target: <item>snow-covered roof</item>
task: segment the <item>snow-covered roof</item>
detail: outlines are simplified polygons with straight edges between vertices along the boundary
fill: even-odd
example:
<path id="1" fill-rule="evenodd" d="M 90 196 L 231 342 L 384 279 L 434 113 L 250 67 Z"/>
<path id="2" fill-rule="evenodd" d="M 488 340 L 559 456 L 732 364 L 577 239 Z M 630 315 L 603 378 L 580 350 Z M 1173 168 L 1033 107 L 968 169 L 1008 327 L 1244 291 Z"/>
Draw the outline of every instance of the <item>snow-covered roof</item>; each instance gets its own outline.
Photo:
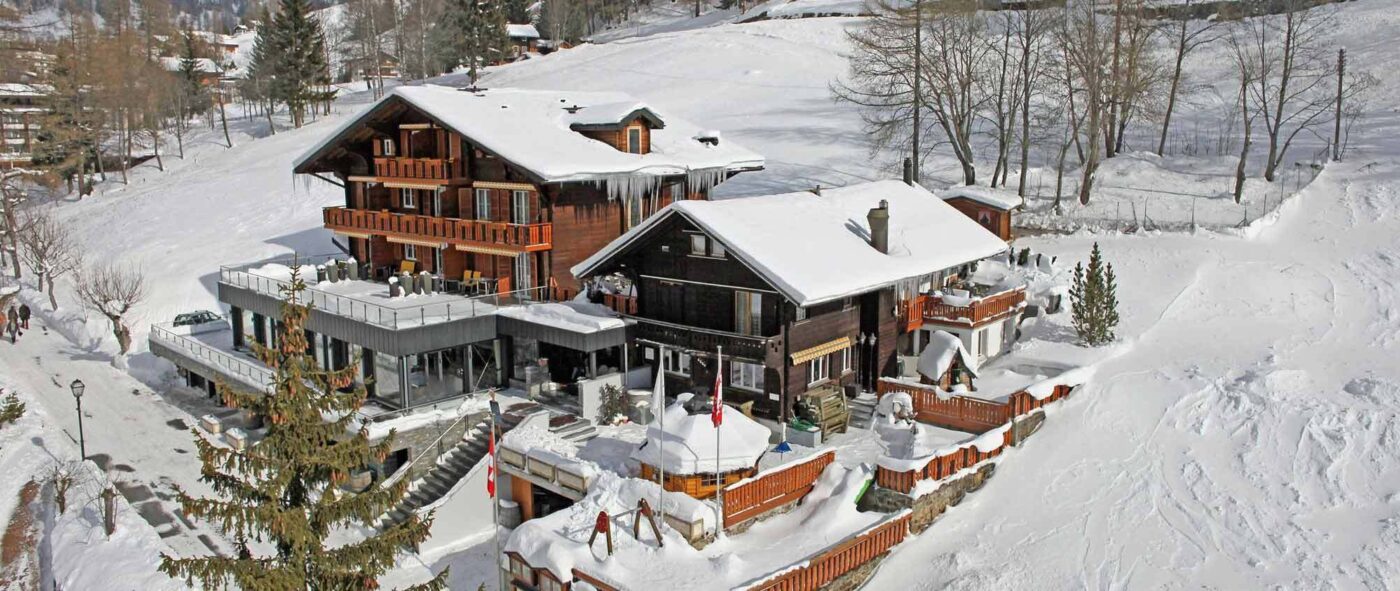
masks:
<path id="1" fill-rule="evenodd" d="M 50 95 L 53 91 L 52 86 L 44 84 L 8 83 L 0 83 L 0 96 L 23 97 L 40 97 Z"/>
<path id="2" fill-rule="evenodd" d="M 1009 191 L 973 185 L 968 185 L 951 187 L 941 192 L 940 196 L 945 200 L 957 198 L 964 198 L 999 209 L 1008 211 L 1023 205 L 1024 201 L 1019 195 Z"/>
<path id="3" fill-rule="evenodd" d="M 540 36 L 536 28 L 533 24 L 506 24 L 508 37 L 515 38 L 537 39 Z"/>
<path id="4" fill-rule="evenodd" d="M 684 407 L 684 403 L 693 396 L 687 393 L 678 396 L 675 403 L 665 410 L 665 431 L 661 430 L 659 421 L 655 421 L 648 429 L 645 443 L 632 454 L 632 458 L 640 462 L 664 468 L 666 472 L 677 475 L 707 473 L 726 472 L 754 467 L 767 448 L 771 433 L 768 429 L 734 408 L 725 405 L 722 423 L 718 430 L 720 440 L 716 449 L 717 431 L 708 412 L 692 415 Z"/>
<path id="5" fill-rule="evenodd" d="M 587 334 L 625 327 L 625 323 L 613 310 L 598 304 L 572 301 L 557 303 L 539 303 L 503 308 L 497 311 L 498 315 L 555 327 L 577 333 Z"/>
<path id="6" fill-rule="evenodd" d="M 681 215 L 721 242 L 726 249 L 798 305 L 806 306 L 864 293 L 886 286 L 999 254 L 1008 248 L 1000 238 L 922 188 L 895 181 L 881 181 L 825 190 L 819 195 L 806 192 L 713 201 L 681 201 L 672 204 L 571 269 L 575 276 L 585 276 L 672 215 Z M 889 201 L 889 254 L 881 253 L 868 243 L 869 229 L 866 215 L 883 200 Z"/>
<path id="7" fill-rule="evenodd" d="M 222 72 L 222 68 L 212 60 L 208 58 L 196 58 L 196 71 L 204 73 L 218 74 Z M 174 72 L 181 71 L 183 59 L 178 57 L 171 57 L 168 56 L 159 58 L 162 68 L 167 71 Z"/>
<path id="8" fill-rule="evenodd" d="M 540 182 L 549 183 L 596 181 L 606 183 L 612 197 L 658 188 L 662 176 L 688 175 L 693 184 L 715 184 L 728 172 L 761 168 L 764 162 L 760 156 L 729 141 L 712 145 L 693 139 L 701 128 L 684 120 L 660 113 L 624 93 L 531 90 L 504 88 L 468 92 L 445 86 L 399 86 L 358 116 L 346 120 L 339 128 L 302 154 L 293 165 L 297 172 L 313 172 L 306 168 L 347 133 L 391 101 L 403 101 L 486 150 L 537 177 Z M 662 118 L 666 128 L 652 130 L 649 154 L 631 154 L 570 128 L 574 125 L 596 125 L 601 118 L 593 112 L 595 106 L 605 113 L 622 113 L 621 105 L 640 106 Z"/>
<path id="9" fill-rule="evenodd" d="M 961 355 L 965 367 L 975 375 L 977 370 L 975 357 L 968 354 L 961 340 L 956 336 L 946 331 L 939 330 L 931 332 L 929 341 L 920 354 L 917 364 L 917 371 L 925 377 L 936 380 L 948 370 L 956 355 Z"/>

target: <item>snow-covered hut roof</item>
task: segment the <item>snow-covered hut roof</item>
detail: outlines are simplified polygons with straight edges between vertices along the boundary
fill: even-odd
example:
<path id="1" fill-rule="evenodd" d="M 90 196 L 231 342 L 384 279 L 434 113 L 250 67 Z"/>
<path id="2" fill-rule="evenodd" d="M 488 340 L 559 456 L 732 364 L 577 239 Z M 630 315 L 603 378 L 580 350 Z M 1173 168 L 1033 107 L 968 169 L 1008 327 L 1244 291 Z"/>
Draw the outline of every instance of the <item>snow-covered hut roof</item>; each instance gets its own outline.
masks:
<path id="1" fill-rule="evenodd" d="M 947 371 L 956 356 L 960 355 L 964 365 L 975 377 L 977 369 L 975 356 L 969 355 L 962 342 L 957 336 L 945 331 L 939 330 L 931 332 L 928 343 L 921 352 L 917 364 L 918 373 L 929 379 L 937 380 Z"/>
<path id="2" fill-rule="evenodd" d="M 506 24 L 508 36 L 512 38 L 531 39 L 538 39 L 540 36 L 536 27 L 532 24 Z"/>
<path id="3" fill-rule="evenodd" d="M 941 198 L 945 200 L 957 198 L 965 198 L 998 209 L 1008 211 L 1023 205 L 1024 201 L 1019 195 L 1009 191 L 973 185 L 953 186 L 940 193 Z"/>
<path id="4" fill-rule="evenodd" d="M 585 92 L 496 88 L 470 92 L 447 86 L 399 86 L 358 116 L 350 118 L 295 160 L 294 170 L 299 173 L 328 171 L 320 161 L 348 134 L 366 123 L 374 114 L 397 104 L 409 104 L 441 125 L 464 136 L 480 148 L 507 161 L 544 183 L 585 182 L 605 183 L 612 197 L 659 188 L 662 177 L 687 175 L 693 186 L 718 183 L 730 172 L 763 168 L 763 157 L 729 141 L 713 145 L 694 139 L 701 128 L 689 122 L 657 111 L 621 92 Z M 666 127 L 650 132 L 650 154 L 632 154 L 578 132 L 574 126 L 598 126 L 606 117 L 595 113 L 628 115 L 639 107 L 663 121 Z"/>
<path id="5" fill-rule="evenodd" d="M 632 454 L 632 458 L 643 463 L 663 467 L 667 473 L 681 475 L 705 473 L 715 473 L 717 464 L 720 472 L 726 472 L 754 467 L 767 448 L 771 433 L 767 428 L 732 407 L 724 406 L 722 423 L 718 430 L 720 448 L 716 449 L 716 430 L 708 412 L 692 415 L 684 407 L 684 403 L 693 396 L 689 393 L 678 396 L 676 402 L 665 410 L 665 431 L 661 431 L 659 420 L 648 427 L 646 442 Z M 664 437 L 665 442 L 663 455 L 661 442 Z"/>
<path id="6" fill-rule="evenodd" d="M 196 71 L 203 73 L 216 74 L 222 73 L 222 68 L 212 60 L 208 58 L 196 58 Z M 182 70 L 182 58 L 165 56 L 158 58 L 163 69 L 170 72 L 177 72 Z"/>
<path id="7" fill-rule="evenodd" d="M 855 295 L 999 254 L 1008 247 L 999 237 L 922 188 L 895 181 L 879 181 L 820 191 L 820 195 L 805 191 L 785 194 L 711 201 L 677 201 L 571 269 L 576 277 L 586 276 L 673 215 L 681 215 L 724 245 L 727 250 L 796 304 L 807 306 Z M 881 253 L 869 244 L 868 212 L 883 200 L 889 201 L 889 254 Z"/>

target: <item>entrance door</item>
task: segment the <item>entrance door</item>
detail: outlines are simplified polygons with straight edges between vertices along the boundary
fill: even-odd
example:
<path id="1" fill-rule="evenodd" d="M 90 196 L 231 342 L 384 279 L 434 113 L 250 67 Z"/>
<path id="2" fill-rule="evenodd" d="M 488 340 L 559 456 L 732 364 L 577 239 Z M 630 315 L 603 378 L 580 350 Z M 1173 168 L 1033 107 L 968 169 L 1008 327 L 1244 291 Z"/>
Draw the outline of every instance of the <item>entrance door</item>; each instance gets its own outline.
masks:
<path id="1" fill-rule="evenodd" d="M 521 253 L 515 257 L 514 268 L 513 290 L 523 290 L 533 287 L 531 272 L 531 266 L 530 253 Z M 522 294 L 522 297 L 527 297 L 527 295 Z"/>
<path id="2" fill-rule="evenodd" d="M 515 224 L 530 224 L 529 191 L 512 191 L 511 221 Z"/>

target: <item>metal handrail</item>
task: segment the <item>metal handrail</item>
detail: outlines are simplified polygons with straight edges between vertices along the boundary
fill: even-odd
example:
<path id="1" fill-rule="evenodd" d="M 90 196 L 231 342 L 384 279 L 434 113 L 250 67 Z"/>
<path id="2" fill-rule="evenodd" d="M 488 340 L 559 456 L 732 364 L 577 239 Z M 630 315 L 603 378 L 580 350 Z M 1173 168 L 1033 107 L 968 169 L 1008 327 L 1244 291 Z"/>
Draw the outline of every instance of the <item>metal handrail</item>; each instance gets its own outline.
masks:
<path id="1" fill-rule="evenodd" d="M 229 371 L 232 375 L 244 378 L 255 384 L 262 384 L 266 390 L 271 391 L 274 380 L 274 375 L 271 369 L 248 360 L 242 359 L 231 353 L 202 343 L 185 335 L 181 335 L 161 325 L 152 325 L 150 337 L 163 344 L 180 349 L 194 358 L 214 365 Z"/>
<path id="2" fill-rule="evenodd" d="M 412 468 L 430 454 L 421 453 L 413 461 L 397 470 L 391 477 L 380 483 L 380 488 L 386 488 L 396 483 L 404 478 L 411 472 Z M 425 450 L 430 449 L 435 449 L 448 434 L 459 424 L 477 413 L 467 413 L 460 416 L 447 427 L 443 431 L 438 437 L 427 446 L 420 448 Z M 435 461 L 440 458 L 444 452 L 440 450 L 431 456 Z M 467 433 L 463 432 L 462 438 L 466 437 Z"/>
<path id="3" fill-rule="evenodd" d="M 308 285 L 303 292 L 302 302 L 327 313 L 394 329 L 402 327 L 428 325 L 430 318 L 442 317 L 443 322 L 478 316 L 478 303 L 484 306 L 489 303 L 492 308 L 482 311 L 487 312 L 503 306 L 509 306 L 531 301 L 544 301 L 549 287 L 542 286 L 462 298 L 461 302 L 439 302 L 406 307 L 390 307 L 351 296 L 330 293 Z M 249 265 L 237 266 L 220 266 L 220 282 L 278 297 L 291 286 L 289 281 L 263 276 L 248 270 Z M 262 264 L 280 262 L 273 260 L 257 263 Z"/>

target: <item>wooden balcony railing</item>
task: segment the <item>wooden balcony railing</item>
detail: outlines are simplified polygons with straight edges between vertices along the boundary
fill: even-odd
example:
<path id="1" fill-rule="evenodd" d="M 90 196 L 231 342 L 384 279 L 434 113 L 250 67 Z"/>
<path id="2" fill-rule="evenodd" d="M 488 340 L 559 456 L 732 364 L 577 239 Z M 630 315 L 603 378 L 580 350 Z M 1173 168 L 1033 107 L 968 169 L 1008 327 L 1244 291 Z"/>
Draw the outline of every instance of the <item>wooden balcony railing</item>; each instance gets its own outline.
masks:
<path id="1" fill-rule="evenodd" d="M 437 217 L 381 211 L 358 210 L 339 207 L 329 207 L 324 210 L 323 216 L 325 227 L 333 231 L 339 230 L 468 245 L 487 245 L 517 252 L 534 252 L 552 249 L 552 223 L 514 224 L 498 222 Z"/>
<path id="2" fill-rule="evenodd" d="M 922 295 L 915 299 L 905 302 L 907 313 L 921 312 L 923 321 L 938 321 L 977 324 L 997 319 L 1019 308 L 1025 303 L 1026 297 L 1025 287 L 1015 289 L 974 300 L 969 305 L 955 305 L 945 302 L 942 297 Z M 922 325 L 922 320 L 916 323 L 910 320 L 905 320 L 905 325 Z"/>
<path id="3" fill-rule="evenodd" d="M 379 157 L 374 157 L 374 164 L 375 176 L 388 178 L 439 181 L 444 181 L 456 177 L 457 161 L 453 159 L 431 158 Z"/>
<path id="4" fill-rule="evenodd" d="M 685 326 L 637 317 L 637 338 L 662 343 L 666 345 L 701 351 L 714 351 L 717 346 L 722 346 L 724 354 L 750 359 L 764 359 L 766 354 L 766 345 L 771 338 L 744 335 Z"/>

